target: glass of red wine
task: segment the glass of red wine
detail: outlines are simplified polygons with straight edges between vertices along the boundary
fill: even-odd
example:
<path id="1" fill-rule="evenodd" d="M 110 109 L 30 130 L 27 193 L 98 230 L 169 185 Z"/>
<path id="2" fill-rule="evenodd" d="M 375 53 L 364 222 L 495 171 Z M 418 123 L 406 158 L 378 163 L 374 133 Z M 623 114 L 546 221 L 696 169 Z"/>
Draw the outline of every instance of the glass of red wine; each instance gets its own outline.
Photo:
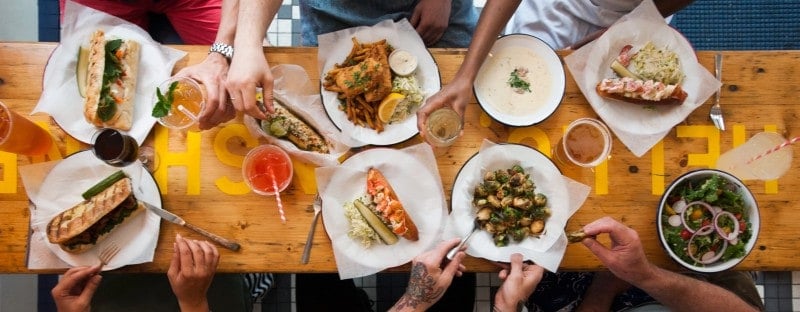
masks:
<path id="1" fill-rule="evenodd" d="M 94 153 L 99 159 L 112 166 L 123 167 L 135 162 L 139 157 L 139 146 L 137 141 L 132 137 L 118 130 L 109 128 L 103 128 L 94 134 L 92 140 L 92 148 Z"/>

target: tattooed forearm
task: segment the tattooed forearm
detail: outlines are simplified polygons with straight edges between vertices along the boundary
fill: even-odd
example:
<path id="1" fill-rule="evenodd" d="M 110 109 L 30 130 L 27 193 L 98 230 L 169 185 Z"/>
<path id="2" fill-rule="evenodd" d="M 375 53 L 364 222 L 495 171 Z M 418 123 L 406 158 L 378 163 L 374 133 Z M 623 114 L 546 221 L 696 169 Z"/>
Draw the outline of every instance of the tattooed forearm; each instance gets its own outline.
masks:
<path id="1" fill-rule="evenodd" d="M 410 308 L 414 309 L 418 307 L 422 304 L 433 304 L 443 293 L 445 289 L 441 287 L 437 287 L 435 279 L 430 275 L 423 263 L 416 263 L 412 268 L 411 275 L 406 292 L 396 304 L 395 307 L 397 309 Z"/>

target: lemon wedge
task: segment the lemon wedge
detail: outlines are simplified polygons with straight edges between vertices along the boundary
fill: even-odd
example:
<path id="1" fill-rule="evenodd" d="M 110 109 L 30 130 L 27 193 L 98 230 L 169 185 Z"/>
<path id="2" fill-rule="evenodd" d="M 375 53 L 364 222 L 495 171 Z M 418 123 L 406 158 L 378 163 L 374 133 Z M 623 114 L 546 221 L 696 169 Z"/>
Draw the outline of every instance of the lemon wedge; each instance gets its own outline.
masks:
<path id="1" fill-rule="evenodd" d="M 82 97 L 86 97 L 87 76 L 88 72 L 88 58 L 89 50 L 81 46 L 78 51 L 78 58 L 76 66 L 76 78 L 79 92 Z"/>
<path id="2" fill-rule="evenodd" d="M 381 102 L 378 109 L 378 116 L 380 120 L 385 123 L 389 122 L 397 106 L 401 101 L 405 99 L 405 95 L 398 93 L 389 93 Z"/>

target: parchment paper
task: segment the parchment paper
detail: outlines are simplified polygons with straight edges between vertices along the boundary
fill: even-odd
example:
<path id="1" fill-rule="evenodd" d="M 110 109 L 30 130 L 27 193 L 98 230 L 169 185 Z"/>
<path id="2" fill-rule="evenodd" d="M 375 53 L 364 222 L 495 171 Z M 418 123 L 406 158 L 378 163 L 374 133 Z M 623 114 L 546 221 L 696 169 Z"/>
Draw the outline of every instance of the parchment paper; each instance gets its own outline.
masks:
<path id="1" fill-rule="evenodd" d="M 476 186 L 483 181 L 483 174 L 488 171 L 508 168 L 517 164 L 521 165 L 530 176 L 536 186 L 535 192 L 545 194 L 548 199 L 547 207 L 551 208 L 551 215 L 545 223 L 545 231 L 541 238 L 530 237 L 518 243 L 512 242 L 506 247 L 495 247 L 491 234 L 482 230 L 474 234 L 468 242 L 467 254 L 498 262 L 509 262 L 512 254 L 521 252 L 526 260 L 530 260 L 552 272 L 556 272 L 566 249 L 567 241 L 564 228 L 568 220 L 581 206 L 589 194 L 590 187 L 572 180 L 562 174 L 549 159 L 539 152 L 527 146 L 514 144 L 496 144 L 484 139 L 480 152 L 471 158 L 462 168 L 454 184 L 451 203 L 452 211 L 448 219 L 445 238 L 464 237 L 471 231 L 476 212 L 472 204 L 473 192 Z"/>
<path id="2" fill-rule="evenodd" d="M 343 134 L 331 121 L 326 114 L 319 95 L 312 86 L 307 74 L 301 66 L 290 64 L 275 65 L 271 70 L 275 78 L 273 96 L 287 106 L 296 115 L 308 123 L 329 142 L 330 154 L 324 154 L 311 151 L 305 151 L 300 149 L 288 140 L 276 138 L 264 132 L 256 119 L 248 115 L 244 116 L 243 121 L 251 135 L 264 138 L 272 144 L 278 145 L 290 154 L 311 163 L 321 166 L 336 166 L 339 162 L 338 158 L 348 151 L 351 146 L 359 146 L 363 144 Z"/>
<path id="3" fill-rule="evenodd" d="M 110 242 L 115 242 L 123 248 L 103 269 L 111 270 L 125 265 L 152 262 L 160 228 L 160 218 L 147 210 L 117 228 L 99 245 L 83 253 L 75 254 L 65 252 L 56 245 L 49 242 L 46 236 L 46 227 L 50 220 L 57 214 L 82 201 L 81 194 L 91 186 L 119 169 L 105 164 L 96 158 L 91 151 L 83 151 L 70 156 L 63 160 L 29 165 L 20 167 L 20 174 L 29 198 L 34 203 L 30 206 L 31 214 L 31 228 L 27 264 L 29 269 L 52 269 L 67 268 L 71 266 L 89 266 L 98 264 L 98 253 Z M 157 207 L 161 207 L 160 193 L 153 177 L 144 169 L 139 161 L 122 169 L 131 179 L 134 187 L 133 192 L 137 199 L 144 200 Z"/>
<path id="4" fill-rule="evenodd" d="M 417 57 L 418 67 L 415 75 L 425 98 L 420 106 L 425 105 L 426 99 L 440 90 L 441 86 L 439 70 L 432 56 L 415 30 L 407 20 L 396 22 L 387 19 L 373 26 L 365 26 L 350 28 L 318 36 L 319 47 L 318 52 L 318 61 L 321 78 L 324 82 L 325 75 L 337 63 L 342 63 L 350 52 L 353 46 L 352 37 L 357 38 L 360 42 L 367 43 L 386 39 L 390 45 L 397 49 L 403 49 Z M 348 120 L 346 114 L 338 108 L 340 102 L 337 97 L 337 93 L 325 90 L 321 86 L 321 92 L 323 104 L 328 115 L 334 123 L 343 133 L 364 144 L 383 145 L 389 145 L 405 141 L 418 133 L 416 114 L 401 122 L 386 125 L 385 130 L 379 134 L 374 129 L 357 126 Z"/>
<path id="5" fill-rule="evenodd" d="M 666 23 L 651 1 L 645 0 L 636 9 L 616 22 L 601 37 L 564 58 L 566 63 L 581 90 L 595 111 L 628 149 L 639 158 L 643 155 L 667 134 L 675 126 L 706 101 L 722 85 L 711 73 L 697 61 L 695 51 L 685 37 Z M 689 95 L 681 106 L 643 106 L 600 97 L 595 90 L 596 84 L 603 79 L 617 77 L 609 66 L 625 45 L 631 44 L 637 50 L 644 46 L 649 40 L 658 48 L 666 48 L 678 54 L 685 77 L 681 86 Z"/>
<path id="6" fill-rule="evenodd" d="M 76 79 L 76 68 L 78 51 L 80 46 L 88 47 L 93 32 L 98 29 L 104 30 L 106 39 L 124 38 L 139 42 L 141 46 L 132 128 L 127 132 L 141 144 L 156 121 L 151 115 L 155 88 L 162 82 L 170 77 L 173 65 L 187 53 L 163 46 L 153 40 L 146 31 L 131 23 L 100 11 L 67 1 L 61 33 L 61 43 L 53 52 L 46 66 L 43 81 L 43 92 L 37 105 L 31 113 L 44 112 L 52 116 L 61 128 L 76 139 L 89 144 L 92 136 L 97 130 L 95 126 L 86 121 L 84 115 L 84 99 L 79 95 Z"/>
<path id="7" fill-rule="evenodd" d="M 434 155 L 430 147 L 423 143 L 399 150 L 387 148 L 370 149 L 353 156 L 339 166 L 316 168 L 317 187 L 323 199 L 322 211 L 325 228 L 331 240 L 340 278 L 345 279 L 370 275 L 388 268 L 404 264 L 441 241 L 447 210 L 444 194 Z M 398 197 L 419 230 L 419 240 L 413 242 L 401 237 L 394 246 L 377 243 L 367 249 L 357 241 L 348 236 L 349 222 L 344 214 L 343 204 L 354 200 L 366 194 L 366 182 L 367 170 L 373 166 L 383 173 L 397 193 Z"/>

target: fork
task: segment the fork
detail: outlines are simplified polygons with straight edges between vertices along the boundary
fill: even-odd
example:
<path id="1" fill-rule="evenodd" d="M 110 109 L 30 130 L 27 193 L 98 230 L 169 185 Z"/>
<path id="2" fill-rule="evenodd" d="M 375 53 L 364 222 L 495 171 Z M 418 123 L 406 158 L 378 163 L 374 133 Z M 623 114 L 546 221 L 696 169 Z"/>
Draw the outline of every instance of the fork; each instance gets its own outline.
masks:
<path id="1" fill-rule="evenodd" d="M 113 257 L 119 252 L 121 248 L 120 247 L 116 242 L 110 242 L 109 244 L 105 246 L 103 250 L 99 253 L 98 257 L 101 262 L 102 266 L 108 265 Z"/>
<path id="2" fill-rule="evenodd" d="M 725 130 L 724 122 L 720 105 L 721 85 L 720 90 L 716 91 L 714 103 L 710 111 L 710 117 L 713 122 L 717 128 L 723 131 Z M 717 79 L 721 82 L 722 58 L 721 52 L 715 55 L 715 75 Z"/>
<path id="3" fill-rule="evenodd" d="M 317 194 L 312 205 L 314 214 L 311 226 L 308 234 L 306 244 L 302 256 L 301 260 L 301 264 L 307 264 L 309 260 L 310 252 L 311 247 L 316 226 L 321 210 L 321 206 L 322 202 L 321 198 L 319 194 Z"/>

